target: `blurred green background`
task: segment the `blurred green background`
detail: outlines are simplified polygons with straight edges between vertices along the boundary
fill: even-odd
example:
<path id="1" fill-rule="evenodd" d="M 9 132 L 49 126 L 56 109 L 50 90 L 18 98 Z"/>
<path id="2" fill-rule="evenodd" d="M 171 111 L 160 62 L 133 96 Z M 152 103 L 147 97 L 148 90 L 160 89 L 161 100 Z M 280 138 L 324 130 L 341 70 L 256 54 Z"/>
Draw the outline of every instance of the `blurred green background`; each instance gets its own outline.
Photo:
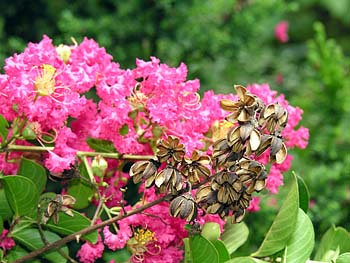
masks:
<path id="1" fill-rule="evenodd" d="M 304 111 L 302 125 L 310 129 L 310 139 L 308 149 L 294 152 L 293 170 L 304 178 L 310 190 L 312 205 L 309 214 L 313 221 L 317 239 L 333 224 L 350 228 L 350 79 L 349 75 L 350 31 L 350 0 L 300 0 L 296 1 L 278 0 L 219 0 L 213 1 L 199 0 L 185 1 L 159 0 L 99 1 L 95 0 L 77 1 L 14 0 L 0 2 L 0 64 L 2 72 L 5 58 L 16 52 L 22 52 L 27 43 L 40 41 L 44 33 L 52 38 L 57 46 L 61 43 L 72 44 L 71 36 L 79 42 L 85 37 L 93 38 L 110 53 L 122 68 L 134 68 L 136 57 L 148 60 L 151 55 L 172 66 L 177 66 L 181 62 L 188 64 L 189 78 L 200 78 L 203 91 L 212 89 L 219 93 L 228 93 L 233 91 L 233 84 L 269 83 L 272 88 L 284 93 L 292 105 L 301 107 Z M 248 216 L 246 221 L 253 234 L 245 247 L 250 250 L 262 240 L 262 236 L 272 221 L 276 208 L 268 205 L 266 199 L 262 204 L 262 211 Z M 274 36 L 274 26 L 283 19 L 289 22 L 289 42 L 279 43 Z M 280 195 L 284 194 L 283 188 Z"/>

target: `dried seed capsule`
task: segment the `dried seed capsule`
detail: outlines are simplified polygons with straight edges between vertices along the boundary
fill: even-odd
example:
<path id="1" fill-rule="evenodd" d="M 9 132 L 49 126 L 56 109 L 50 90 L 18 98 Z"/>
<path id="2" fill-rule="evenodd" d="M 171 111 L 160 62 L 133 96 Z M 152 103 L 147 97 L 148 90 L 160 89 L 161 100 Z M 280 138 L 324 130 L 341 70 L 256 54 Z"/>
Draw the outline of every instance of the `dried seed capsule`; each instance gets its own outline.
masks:
<path id="1" fill-rule="evenodd" d="M 189 222 L 193 221 L 196 218 L 197 214 L 197 207 L 195 202 L 193 198 L 190 194 L 187 193 L 177 197 L 173 200 L 171 201 L 170 206 L 170 214 L 174 217 L 179 217 L 183 219 L 185 219 Z"/>

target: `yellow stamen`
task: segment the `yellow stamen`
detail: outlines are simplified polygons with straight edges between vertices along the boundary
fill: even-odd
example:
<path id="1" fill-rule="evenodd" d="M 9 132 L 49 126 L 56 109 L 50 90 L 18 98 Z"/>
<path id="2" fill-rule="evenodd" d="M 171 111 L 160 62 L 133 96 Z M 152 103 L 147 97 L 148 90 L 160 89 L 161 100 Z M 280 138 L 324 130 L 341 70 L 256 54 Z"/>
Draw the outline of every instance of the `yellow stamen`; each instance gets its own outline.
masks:
<path id="1" fill-rule="evenodd" d="M 47 96 L 53 94 L 55 90 L 55 82 L 54 78 L 55 78 L 56 69 L 52 66 L 48 64 L 44 64 L 41 66 L 41 70 L 34 82 L 35 89 L 37 94 L 35 95 L 40 96 Z"/>
<path id="2" fill-rule="evenodd" d="M 142 229 L 138 229 L 134 234 L 134 237 L 137 242 L 142 245 L 147 245 L 149 242 L 156 241 L 156 238 L 154 237 L 155 233 L 147 229 L 146 230 Z"/>

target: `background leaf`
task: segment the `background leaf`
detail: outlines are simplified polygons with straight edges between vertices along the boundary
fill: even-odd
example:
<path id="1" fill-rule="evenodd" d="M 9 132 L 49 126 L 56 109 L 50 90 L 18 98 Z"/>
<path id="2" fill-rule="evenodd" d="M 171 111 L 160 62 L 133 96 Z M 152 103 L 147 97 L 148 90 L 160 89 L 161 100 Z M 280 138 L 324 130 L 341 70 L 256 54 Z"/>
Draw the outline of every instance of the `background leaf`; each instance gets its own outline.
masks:
<path id="1" fill-rule="evenodd" d="M 285 249 L 284 260 L 285 263 L 304 263 L 308 259 L 312 252 L 314 244 L 314 231 L 312 223 L 308 216 L 307 216 L 303 210 L 299 208 L 299 210 L 295 229 Z"/>
<path id="2" fill-rule="evenodd" d="M 1 115 L 0 116 L 0 135 L 2 139 L 2 141 L 3 143 L 6 139 L 8 135 L 8 129 L 9 125 L 6 119 Z"/>
<path id="3" fill-rule="evenodd" d="M 95 150 L 97 152 L 113 153 L 117 153 L 117 152 L 112 142 L 108 140 L 92 138 L 88 138 L 87 140 L 87 144 L 89 145 L 91 149 Z"/>
<path id="4" fill-rule="evenodd" d="M 328 251 L 336 251 L 338 248 L 340 254 L 350 251 L 350 235 L 348 231 L 341 227 L 338 227 L 332 226 L 323 236 L 320 243 L 319 247 L 315 255 L 315 260 L 319 260 L 320 261 L 328 259 L 329 255 Z"/>
<path id="5" fill-rule="evenodd" d="M 5 258 L 8 262 L 12 262 L 28 254 L 28 251 L 18 245 L 17 245 L 11 249 L 11 250 L 7 252 L 7 254 Z M 26 263 L 40 263 L 40 261 L 38 260 L 27 260 Z"/>
<path id="6" fill-rule="evenodd" d="M 184 245 L 184 263 L 192 263 L 192 259 L 191 248 L 189 238 L 185 238 L 183 239 Z"/>
<path id="7" fill-rule="evenodd" d="M 63 212 L 59 212 L 59 219 L 58 224 L 54 224 L 52 219 L 49 220 L 45 226 L 51 230 L 55 232 L 60 234 L 67 235 L 74 233 L 83 229 L 91 225 L 91 221 L 89 219 L 78 212 L 73 210 L 70 210 L 73 212 L 74 216 L 72 217 L 68 215 Z M 86 240 L 94 244 L 97 242 L 98 236 L 97 231 L 95 231 L 81 237 L 81 239 Z"/>
<path id="8" fill-rule="evenodd" d="M 221 237 L 221 238 L 228 250 L 229 254 L 231 254 L 235 251 L 246 242 L 247 239 L 249 234 L 249 230 L 245 223 L 243 222 L 242 222 L 238 224 L 234 224 L 230 223 L 230 218 L 228 218 L 224 227 L 224 231 Z"/>
<path id="9" fill-rule="evenodd" d="M 39 193 L 43 192 L 44 189 L 46 184 L 47 178 L 46 172 L 44 168 L 39 164 L 32 160 L 24 158 L 21 158 L 21 160 L 19 168 L 17 173 L 31 180 L 37 187 L 37 189 Z"/>
<path id="10" fill-rule="evenodd" d="M 306 213 L 307 213 L 309 206 L 309 202 L 310 198 L 309 191 L 306 184 L 305 183 L 302 177 L 298 176 L 297 177 L 298 186 L 299 194 L 299 207 Z"/>
<path id="11" fill-rule="evenodd" d="M 345 254 L 341 254 L 336 260 L 336 263 L 349 263 L 350 261 L 350 253 L 343 253 Z"/>
<path id="12" fill-rule="evenodd" d="M 225 262 L 226 263 L 268 263 L 268 262 L 258 259 L 250 257 L 237 257 Z"/>
<path id="13" fill-rule="evenodd" d="M 230 259 L 230 255 L 224 243 L 220 240 L 212 240 L 214 241 L 210 241 L 215 247 L 218 253 L 219 257 L 219 262 L 225 262 Z"/>
<path id="14" fill-rule="evenodd" d="M 13 216 L 13 212 L 7 200 L 7 197 L 6 197 L 4 188 L 1 188 L 0 191 L 0 216 L 4 219 L 2 220 L 7 220 L 11 218 Z"/>
<path id="15" fill-rule="evenodd" d="M 44 246 L 44 244 L 40 236 L 38 229 L 32 228 L 27 228 L 20 231 L 13 232 L 12 235 L 15 241 L 21 244 L 27 248 L 32 251 L 35 250 Z M 66 262 L 66 259 L 60 254 L 56 251 L 53 251 L 42 254 L 42 257 L 55 263 L 58 262 Z M 44 231 L 45 238 L 46 238 L 49 243 L 52 243 L 62 238 L 56 234 L 48 231 Z M 60 248 L 66 253 L 68 253 L 68 250 L 66 246 L 64 246 Z"/>
<path id="16" fill-rule="evenodd" d="M 299 206 L 299 197 L 297 180 L 294 174 L 293 176 L 292 184 L 288 194 L 279 212 L 275 218 L 258 251 L 252 254 L 252 256 L 262 257 L 271 255 L 276 253 L 282 250 L 286 246 L 289 239 L 294 230 L 297 219 Z"/>
<path id="17" fill-rule="evenodd" d="M 75 204 L 72 207 L 75 209 L 82 209 L 88 207 L 90 203 L 90 200 L 94 193 L 94 189 L 93 189 L 92 185 L 85 181 L 80 179 L 73 179 L 69 181 L 68 189 L 67 191 L 69 195 L 73 196 L 76 200 Z M 89 181 L 89 177 L 85 166 L 81 164 L 79 168 L 81 176 L 87 178 Z"/>
<path id="18" fill-rule="evenodd" d="M 37 206 L 39 198 L 39 194 L 36 186 L 31 180 L 25 177 L 18 175 L 14 176 L 6 176 L 1 178 L 4 184 L 5 193 L 9 204 L 16 216 L 20 216 L 27 215 L 34 210 Z"/>
<path id="19" fill-rule="evenodd" d="M 218 252 L 215 247 L 211 242 L 200 235 L 195 235 L 192 237 L 190 237 L 190 239 L 191 259 L 193 260 L 188 262 L 197 263 L 209 262 L 214 263 L 219 263 L 219 257 Z"/>

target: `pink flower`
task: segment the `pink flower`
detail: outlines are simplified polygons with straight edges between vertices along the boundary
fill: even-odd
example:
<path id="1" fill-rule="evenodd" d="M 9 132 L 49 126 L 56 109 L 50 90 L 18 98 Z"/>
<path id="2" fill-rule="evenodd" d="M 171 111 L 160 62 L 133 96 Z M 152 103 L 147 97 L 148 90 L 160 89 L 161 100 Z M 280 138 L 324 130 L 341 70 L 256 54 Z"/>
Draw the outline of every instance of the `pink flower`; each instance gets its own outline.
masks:
<path id="1" fill-rule="evenodd" d="M 284 43 L 288 42 L 288 29 L 289 25 L 287 21 L 280 21 L 275 27 L 275 36 L 278 41 L 282 43 Z"/>
<path id="2" fill-rule="evenodd" d="M 271 193 L 276 194 L 278 193 L 278 187 L 282 185 L 283 185 L 283 176 L 280 170 L 274 165 L 272 165 L 270 169 L 269 174 L 266 180 L 266 187 Z"/>
<path id="3" fill-rule="evenodd" d="M 8 237 L 7 236 L 8 231 L 7 229 L 3 229 L 3 230 L 0 237 L 0 247 L 5 251 L 10 250 L 14 245 L 15 247 L 15 243 L 13 239 Z"/>
<path id="4" fill-rule="evenodd" d="M 84 243 L 81 247 L 77 253 L 77 256 L 81 262 L 86 263 L 92 263 L 96 261 L 94 260 L 101 258 L 104 250 L 104 246 L 101 240 L 101 239 L 100 235 L 98 238 L 98 242 L 96 244 L 92 244 L 89 242 Z"/>
<path id="5" fill-rule="evenodd" d="M 260 205 L 259 207 L 260 202 L 260 198 L 255 196 L 254 196 L 251 201 L 250 204 L 250 205 L 247 210 L 250 212 L 256 212 L 260 210 Z"/>

